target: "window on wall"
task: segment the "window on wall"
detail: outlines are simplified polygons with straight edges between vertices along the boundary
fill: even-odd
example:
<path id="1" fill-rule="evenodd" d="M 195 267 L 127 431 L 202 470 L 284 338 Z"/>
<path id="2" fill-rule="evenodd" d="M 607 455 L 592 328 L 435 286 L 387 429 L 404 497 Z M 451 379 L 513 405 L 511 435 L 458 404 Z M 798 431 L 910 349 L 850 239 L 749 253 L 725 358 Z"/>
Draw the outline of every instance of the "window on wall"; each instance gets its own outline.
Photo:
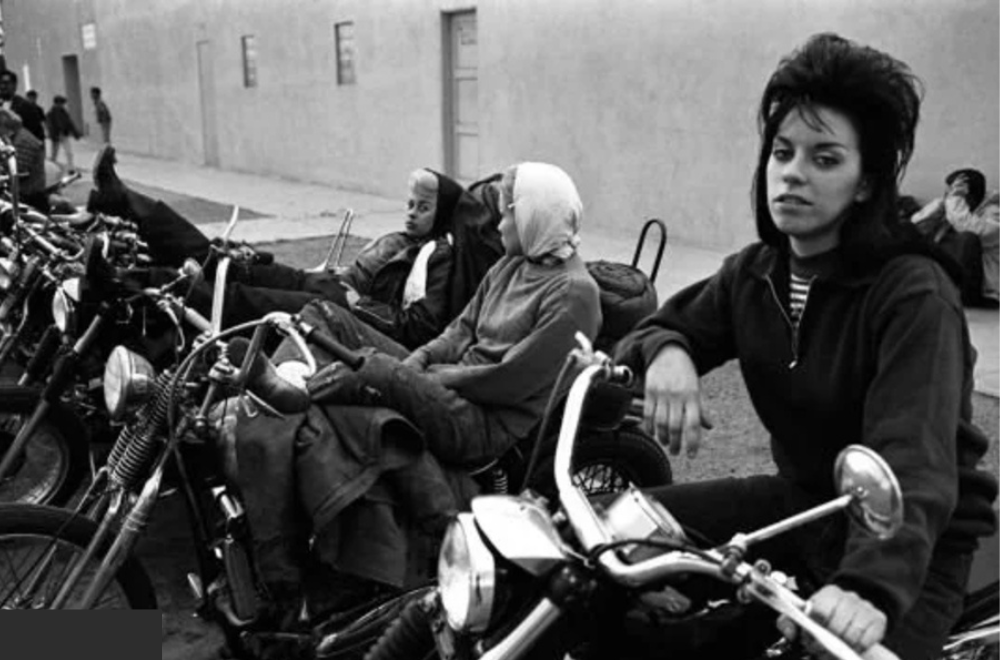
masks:
<path id="1" fill-rule="evenodd" d="M 243 83 L 245 88 L 253 88 L 257 86 L 257 52 L 255 36 L 251 35 L 246 35 L 241 37 L 243 68 Z"/>
<path id="2" fill-rule="evenodd" d="M 352 85 L 356 83 L 355 70 L 355 51 L 353 30 L 354 22 L 341 22 L 334 25 L 337 54 L 337 85 Z"/>

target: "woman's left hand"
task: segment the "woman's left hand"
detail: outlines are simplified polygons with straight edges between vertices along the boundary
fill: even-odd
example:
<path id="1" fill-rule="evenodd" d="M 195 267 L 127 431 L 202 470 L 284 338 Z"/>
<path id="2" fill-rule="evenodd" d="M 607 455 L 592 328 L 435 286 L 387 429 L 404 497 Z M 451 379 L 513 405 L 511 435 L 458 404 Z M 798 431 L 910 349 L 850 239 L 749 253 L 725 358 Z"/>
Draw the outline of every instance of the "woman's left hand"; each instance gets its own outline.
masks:
<path id="1" fill-rule="evenodd" d="M 345 295 L 349 308 L 354 308 L 357 304 L 361 296 L 354 288 L 346 284 L 342 284 L 345 290 Z"/>
<path id="2" fill-rule="evenodd" d="M 814 594 L 809 600 L 809 616 L 835 634 L 860 654 L 882 641 L 886 631 L 887 623 L 887 616 L 872 604 L 854 592 L 844 590 L 836 585 L 826 585 Z M 797 633 L 797 628 L 791 620 L 783 616 L 778 619 L 778 628 L 789 639 L 794 638 Z M 822 650 L 810 637 L 804 640 L 810 652 L 826 657 Z"/>

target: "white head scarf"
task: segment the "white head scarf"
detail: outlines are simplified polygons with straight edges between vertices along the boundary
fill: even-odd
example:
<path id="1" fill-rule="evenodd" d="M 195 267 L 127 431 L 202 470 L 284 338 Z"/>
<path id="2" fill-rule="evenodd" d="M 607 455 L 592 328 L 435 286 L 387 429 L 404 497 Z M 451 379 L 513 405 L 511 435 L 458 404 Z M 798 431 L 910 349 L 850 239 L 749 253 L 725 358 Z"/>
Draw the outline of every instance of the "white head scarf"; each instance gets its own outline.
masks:
<path id="1" fill-rule="evenodd" d="M 514 220 L 523 252 L 528 258 L 535 259 L 550 255 L 565 261 L 575 253 L 580 240 L 578 234 L 583 212 L 583 206 L 577 190 L 569 175 L 559 167 L 547 163 L 525 162 L 517 165 L 513 193 Z"/>

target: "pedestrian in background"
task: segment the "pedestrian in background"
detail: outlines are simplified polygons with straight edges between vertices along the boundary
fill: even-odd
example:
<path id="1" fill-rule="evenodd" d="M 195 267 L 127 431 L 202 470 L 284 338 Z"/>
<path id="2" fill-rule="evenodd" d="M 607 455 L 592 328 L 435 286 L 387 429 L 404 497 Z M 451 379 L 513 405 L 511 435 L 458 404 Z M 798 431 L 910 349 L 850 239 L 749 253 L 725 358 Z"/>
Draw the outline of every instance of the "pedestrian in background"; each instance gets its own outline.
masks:
<path id="1" fill-rule="evenodd" d="M 105 144 L 110 144 L 111 140 L 111 129 L 112 117 L 109 109 L 106 103 L 102 99 L 100 87 L 91 87 L 90 94 L 94 104 L 96 120 L 101 129 L 102 141 Z"/>
<path id="2" fill-rule="evenodd" d="M 65 150 L 68 172 L 73 173 L 75 169 L 72 143 L 72 139 L 79 139 L 81 134 L 66 108 L 67 99 L 60 95 L 56 95 L 53 100 L 53 105 L 47 114 L 48 131 L 52 142 L 51 153 L 51 161 L 57 164 L 60 145 Z"/>
<path id="3" fill-rule="evenodd" d="M 41 131 L 40 135 L 33 132 L 44 144 L 47 128 L 45 125 L 45 113 L 43 108 L 38 105 L 38 93 L 34 90 L 28 90 L 25 95 L 26 102 L 28 103 L 24 105 L 22 114 L 28 114 L 32 115 L 31 119 L 25 119 L 22 115 L 22 119 L 26 127 L 37 125 Z"/>
<path id="4" fill-rule="evenodd" d="M 45 189 L 45 145 L 23 126 L 22 120 L 17 113 L 7 108 L 0 108 L 0 137 L 10 143 L 15 148 L 19 185 L 19 196 L 21 201 L 45 213 L 49 212 L 49 204 Z"/>
<path id="5" fill-rule="evenodd" d="M 11 110 L 18 115 L 25 129 L 43 143 L 43 153 L 45 136 L 43 125 L 44 121 L 44 114 L 38 106 L 32 104 L 26 99 L 16 94 L 18 83 L 18 75 L 9 69 L 5 69 L 0 72 L 0 107 Z"/>

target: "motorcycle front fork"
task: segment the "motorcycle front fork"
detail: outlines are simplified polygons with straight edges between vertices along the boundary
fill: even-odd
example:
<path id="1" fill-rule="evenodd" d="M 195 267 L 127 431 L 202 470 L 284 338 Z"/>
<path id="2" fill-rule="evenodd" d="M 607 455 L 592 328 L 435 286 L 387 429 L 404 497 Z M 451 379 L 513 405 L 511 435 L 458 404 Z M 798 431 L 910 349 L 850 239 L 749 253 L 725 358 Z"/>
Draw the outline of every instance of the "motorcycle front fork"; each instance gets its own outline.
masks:
<path id="1" fill-rule="evenodd" d="M 59 399 L 76 376 L 78 364 L 81 358 L 96 340 L 103 325 L 103 316 L 98 313 L 84 334 L 73 346 L 70 350 L 64 353 L 57 359 L 52 374 L 42 392 L 40 401 L 31 417 L 21 428 L 0 462 L 0 481 L 10 475 L 29 440 L 50 409 Z"/>

